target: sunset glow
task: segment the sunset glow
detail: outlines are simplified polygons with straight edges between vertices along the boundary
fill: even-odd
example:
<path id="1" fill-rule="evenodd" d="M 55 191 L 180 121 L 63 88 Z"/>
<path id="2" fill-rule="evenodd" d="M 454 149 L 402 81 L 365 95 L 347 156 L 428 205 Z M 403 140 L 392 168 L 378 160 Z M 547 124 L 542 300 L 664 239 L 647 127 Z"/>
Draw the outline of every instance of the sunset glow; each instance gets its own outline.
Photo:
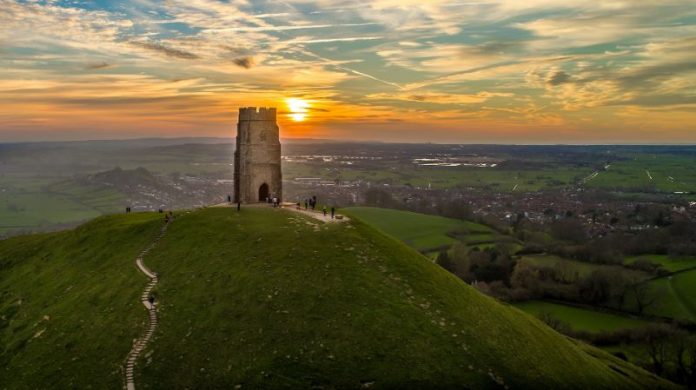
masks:
<path id="1" fill-rule="evenodd" d="M 358 3 L 337 1 L 169 1 L 77 2 L 62 0 L 0 0 L 0 141 L 23 140 L 125 138 L 159 136 L 233 136 L 237 108 L 249 106 L 274 106 L 286 114 L 279 117 L 283 138 L 305 137 L 399 141 L 541 143 L 696 142 L 696 69 L 693 65 L 696 51 L 696 9 L 691 1 L 543 1 L 485 0 L 478 2 L 376 0 Z"/>
<path id="2" fill-rule="evenodd" d="M 289 115 L 292 120 L 297 122 L 301 122 L 306 119 L 309 106 L 308 102 L 302 99 L 296 98 L 289 98 L 285 100 L 289 110 Z"/>

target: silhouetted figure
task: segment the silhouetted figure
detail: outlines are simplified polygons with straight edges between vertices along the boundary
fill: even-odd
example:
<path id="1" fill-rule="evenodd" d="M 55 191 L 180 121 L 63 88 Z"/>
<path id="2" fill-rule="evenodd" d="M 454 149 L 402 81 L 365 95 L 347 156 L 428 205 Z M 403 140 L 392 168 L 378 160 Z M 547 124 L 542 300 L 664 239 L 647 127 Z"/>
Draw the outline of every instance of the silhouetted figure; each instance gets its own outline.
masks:
<path id="1" fill-rule="evenodd" d="M 149 295 L 148 300 L 151 305 L 153 305 L 155 300 L 155 297 L 153 295 Z"/>
<path id="2" fill-rule="evenodd" d="M 158 211 L 159 213 L 163 213 L 163 209 L 161 208 L 159 208 Z"/>
<path id="3" fill-rule="evenodd" d="M 239 200 L 237 203 L 237 211 L 239 212 L 241 209 L 241 203 Z"/>
<path id="4" fill-rule="evenodd" d="M 127 207 L 126 208 L 126 213 L 130 213 L 131 211 L 131 207 L 129 206 Z"/>
<path id="5" fill-rule="evenodd" d="M 331 218 L 334 219 L 335 215 L 335 207 L 332 206 L 331 209 Z"/>
<path id="6" fill-rule="evenodd" d="M 323 208 L 323 214 L 326 218 L 327 213 L 327 209 L 325 205 Z"/>
<path id="7" fill-rule="evenodd" d="M 227 202 L 230 203 L 232 202 L 231 196 L 229 194 L 227 197 Z"/>

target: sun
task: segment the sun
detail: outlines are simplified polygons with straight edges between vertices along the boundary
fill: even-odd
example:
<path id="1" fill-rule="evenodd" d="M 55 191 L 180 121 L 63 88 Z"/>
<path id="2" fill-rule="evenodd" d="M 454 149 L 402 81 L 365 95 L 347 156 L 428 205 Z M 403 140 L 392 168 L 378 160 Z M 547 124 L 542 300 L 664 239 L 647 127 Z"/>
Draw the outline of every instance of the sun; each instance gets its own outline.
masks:
<path id="1" fill-rule="evenodd" d="M 309 104 L 306 100 L 298 98 L 289 98 L 285 100 L 290 113 L 289 115 L 293 121 L 300 122 L 305 120 L 308 112 Z"/>

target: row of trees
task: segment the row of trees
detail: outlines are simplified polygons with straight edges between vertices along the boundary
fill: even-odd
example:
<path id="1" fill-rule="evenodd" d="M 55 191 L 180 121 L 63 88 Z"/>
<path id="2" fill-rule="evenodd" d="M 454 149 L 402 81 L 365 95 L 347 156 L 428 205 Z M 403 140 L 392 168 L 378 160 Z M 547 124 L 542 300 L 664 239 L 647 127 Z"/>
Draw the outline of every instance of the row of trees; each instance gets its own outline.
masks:
<path id="1" fill-rule="evenodd" d="M 636 273 L 624 272 L 617 268 L 603 268 L 581 276 L 578 271 L 560 262 L 554 267 L 536 265 L 526 262 L 518 263 L 511 255 L 511 247 L 503 243 L 481 251 L 469 251 L 465 244 L 457 243 L 449 250 L 443 250 L 438 254 L 437 263 L 466 282 L 475 284 L 486 293 L 506 301 L 522 301 L 532 299 L 552 299 L 632 311 L 643 314 L 647 308 L 656 304 L 659 294 Z"/>
<path id="2" fill-rule="evenodd" d="M 625 352 L 616 352 L 614 355 L 624 360 L 629 360 L 658 375 L 669 379 L 677 383 L 684 384 L 689 388 L 696 388 L 696 336 L 683 329 L 672 324 L 662 323 L 651 324 L 640 328 L 628 329 L 612 332 L 594 333 L 574 331 L 569 325 L 559 320 L 549 313 L 543 313 L 538 317 L 548 325 L 563 334 L 589 342 L 595 345 L 634 345 L 630 360 Z"/>

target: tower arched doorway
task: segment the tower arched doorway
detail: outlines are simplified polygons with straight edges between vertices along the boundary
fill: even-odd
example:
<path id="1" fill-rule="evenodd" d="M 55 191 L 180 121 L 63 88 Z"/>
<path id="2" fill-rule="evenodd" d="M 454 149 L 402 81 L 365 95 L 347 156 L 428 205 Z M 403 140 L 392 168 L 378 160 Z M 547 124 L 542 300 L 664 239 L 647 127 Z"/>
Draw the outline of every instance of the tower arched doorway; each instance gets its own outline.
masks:
<path id="1" fill-rule="evenodd" d="M 259 202 L 266 202 L 268 197 L 269 197 L 269 188 L 268 184 L 264 183 L 260 186 L 259 191 L 259 199 L 258 197 Z"/>

